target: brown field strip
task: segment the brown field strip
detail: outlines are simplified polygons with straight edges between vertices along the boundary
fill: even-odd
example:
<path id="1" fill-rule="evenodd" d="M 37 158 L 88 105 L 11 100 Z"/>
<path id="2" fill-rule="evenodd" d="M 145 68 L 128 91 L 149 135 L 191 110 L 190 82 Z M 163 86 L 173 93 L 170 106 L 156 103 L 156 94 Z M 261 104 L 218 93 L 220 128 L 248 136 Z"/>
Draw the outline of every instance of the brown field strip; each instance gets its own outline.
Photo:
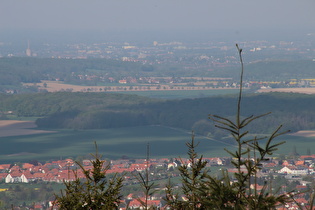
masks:
<path id="1" fill-rule="evenodd" d="M 49 92 L 58 92 L 62 91 L 77 92 L 116 92 L 116 91 L 120 92 L 125 91 L 165 91 L 170 90 L 168 91 L 175 90 L 208 90 L 236 89 L 238 88 L 214 88 L 206 86 L 206 82 L 196 82 L 193 84 L 198 86 L 187 86 L 187 83 L 176 83 L 176 86 L 172 84 L 167 85 L 163 84 L 145 85 L 141 85 L 127 84 L 123 86 L 119 85 L 111 86 L 86 86 L 66 84 L 62 82 L 54 81 L 43 81 L 40 83 L 36 83 L 37 87 L 42 90 L 45 90 Z M 24 83 L 24 86 L 34 86 L 34 83 Z M 47 87 L 44 87 L 44 83 L 46 83 Z M 132 87 L 132 89 L 129 88 Z"/>
<path id="2" fill-rule="evenodd" d="M 285 92 L 300 93 L 311 94 L 315 94 L 315 88 L 274 88 L 270 89 L 260 89 L 256 92 L 262 93 L 271 92 Z"/>
<path id="3" fill-rule="evenodd" d="M 315 131 L 311 130 L 301 130 L 303 131 L 299 131 L 295 133 L 291 134 L 291 135 L 295 136 L 310 137 L 315 137 Z"/>
<path id="4" fill-rule="evenodd" d="M 34 121 L 28 121 L 8 120 L 0 120 L 0 137 L 15 136 L 24 135 L 28 135 L 44 133 L 52 133 L 53 131 L 38 130 L 34 129 L 32 129 L 37 127 Z"/>

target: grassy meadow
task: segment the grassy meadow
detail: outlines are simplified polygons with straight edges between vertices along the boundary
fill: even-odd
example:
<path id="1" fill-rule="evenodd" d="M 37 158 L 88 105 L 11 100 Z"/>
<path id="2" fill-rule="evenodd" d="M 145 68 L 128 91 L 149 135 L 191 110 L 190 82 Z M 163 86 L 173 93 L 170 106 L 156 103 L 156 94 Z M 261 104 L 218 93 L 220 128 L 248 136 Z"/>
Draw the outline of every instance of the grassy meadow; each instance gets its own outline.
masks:
<path id="1" fill-rule="evenodd" d="M 290 155 L 294 150 L 295 147 L 297 153 L 301 155 L 307 155 L 308 149 L 311 154 L 315 154 L 315 136 L 313 137 L 294 136 L 292 135 L 285 135 L 278 138 L 277 137 L 277 142 L 284 141 L 286 142 L 280 146 L 278 150 L 278 151 L 275 152 L 275 154 L 279 154 Z"/>
<path id="2" fill-rule="evenodd" d="M 98 143 L 99 151 L 105 158 L 116 159 L 123 157 L 134 158 L 145 158 L 147 145 L 150 144 L 150 155 L 152 158 L 165 157 L 173 157 L 186 156 L 187 149 L 184 143 L 191 140 L 191 136 L 190 132 L 157 126 L 142 126 L 140 127 L 134 127 L 110 129 L 98 130 L 59 130 L 55 133 L 51 133 L 5 137 L 0 138 L 1 147 L 0 148 L 0 162 L 5 162 L 9 163 L 16 162 L 20 162 L 32 160 L 38 160 L 43 161 L 70 157 L 75 158 L 79 156 L 86 156 L 95 151 L 94 140 Z M 200 145 L 198 149 L 199 153 L 215 156 L 227 156 L 227 154 L 221 150 L 228 145 L 211 140 L 203 138 L 197 136 L 195 140 L 200 141 Z"/>
<path id="3" fill-rule="evenodd" d="M 124 157 L 133 158 L 145 158 L 147 145 L 150 144 L 150 154 L 151 158 L 171 157 L 187 157 L 186 153 L 187 149 L 185 143 L 191 139 L 191 132 L 166 127 L 156 126 L 141 126 L 139 127 L 133 127 L 109 129 L 97 130 L 58 130 L 54 133 L 46 133 L 42 134 L 1 137 L 0 140 L 1 145 L 0 150 L 0 163 L 25 162 L 32 160 L 44 161 L 71 158 L 77 158 L 78 156 L 87 157 L 95 151 L 94 144 L 95 140 L 97 143 L 100 151 L 104 158 L 117 159 Z M 298 136 L 286 135 L 276 139 L 276 143 L 283 140 L 287 142 L 280 146 L 276 154 L 290 154 L 295 147 L 299 154 L 306 154 L 309 148 L 314 154 L 315 137 L 304 137 Z M 231 146 L 218 141 L 211 140 L 197 135 L 195 139 L 200 143 L 197 149 L 198 153 L 202 154 L 206 157 L 223 157 L 229 156 L 224 150 L 224 148 L 233 149 Z"/>

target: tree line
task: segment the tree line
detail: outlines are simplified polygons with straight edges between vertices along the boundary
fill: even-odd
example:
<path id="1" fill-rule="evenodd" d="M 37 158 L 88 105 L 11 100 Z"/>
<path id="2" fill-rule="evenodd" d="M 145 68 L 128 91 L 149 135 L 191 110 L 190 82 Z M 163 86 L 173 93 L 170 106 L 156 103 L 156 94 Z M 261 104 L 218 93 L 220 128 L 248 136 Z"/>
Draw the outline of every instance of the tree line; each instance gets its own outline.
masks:
<path id="1" fill-rule="evenodd" d="M 170 100 L 154 99 L 133 95 L 113 93 L 78 93 L 61 92 L 57 93 L 47 93 L 14 95 L 10 96 L 6 95 L 0 95 L 0 107 L 3 114 L 10 110 L 19 117 L 38 117 L 37 124 L 40 128 L 97 129 L 119 127 L 124 127 L 146 125 L 160 125 L 181 128 L 189 130 L 194 129 L 196 133 L 213 136 L 222 137 L 222 132 L 214 127 L 212 123 L 207 120 L 207 114 L 216 113 L 226 117 L 232 116 L 235 110 L 236 96 L 234 95 L 218 96 L 192 99 Z M 270 126 L 277 125 L 281 122 L 285 122 L 284 127 L 293 131 L 308 129 L 315 129 L 315 112 L 313 108 L 315 101 L 315 97 L 312 95 L 289 93 L 266 93 L 262 94 L 250 94 L 244 95 L 244 110 L 242 114 L 247 117 L 255 113 L 265 113 L 271 111 L 273 114 L 262 119 L 250 125 L 253 130 L 258 133 L 262 133 L 270 131 Z"/>

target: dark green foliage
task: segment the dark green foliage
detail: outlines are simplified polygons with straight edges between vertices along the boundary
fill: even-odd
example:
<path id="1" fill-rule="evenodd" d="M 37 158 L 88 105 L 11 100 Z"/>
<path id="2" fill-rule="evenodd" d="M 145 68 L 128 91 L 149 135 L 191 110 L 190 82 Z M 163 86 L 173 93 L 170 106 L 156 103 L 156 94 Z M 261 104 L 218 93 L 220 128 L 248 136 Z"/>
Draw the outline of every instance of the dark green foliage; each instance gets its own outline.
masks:
<path id="1" fill-rule="evenodd" d="M 253 193 L 250 189 L 251 182 L 251 178 L 257 179 L 256 173 L 261 169 L 262 162 L 268 160 L 268 155 L 272 155 L 274 151 L 276 151 L 278 146 L 285 142 L 273 143 L 275 138 L 289 131 L 280 132 L 281 126 L 277 128 L 268 136 L 261 136 L 250 135 L 250 132 L 247 127 L 254 121 L 269 114 L 269 113 L 256 116 L 241 118 L 241 103 L 242 97 L 243 71 L 242 50 L 237 46 L 242 66 L 241 74 L 240 89 L 237 105 L 236 118 L 234 122 L 227 118 L 216 115 L 210 115 L 209 118 L 215 122 L 217 127 L 226 131 L 232 136 L 235 141 L 238 149 L 235 151 L 225 150 L 230 154 L 233 159 L 232 163 L 238 171 L 234 175 L 235 180 L 232 185 L 227 185 L 233 193 L 234 192 L 235 196 L 234 200 L 230 201 L 231 207 L 235 207 L 237 209 L 273 209 L 278 204 L 287 202 L 287 195 L 272 195 L 272 193 L 266 191 L 266 186 L 258 193 L 255 186 Z M 265 139 L 267 140 L 262 143 L 259 143 Z"/>
<path id="2" fill-rule="evenodd" d="M 189 163 L 186 163 L 181 160 L 180 161 L 182 165 L 179 166 L 178 169 L 180 172 L 182 183 L 182 192 L 185 197 L 188 201 L 180 199 L 178 194 L 174 195 L 171 184 L 167 185 L 166 194 L 166 201 L 168 205 L 171 209 L 206 209 L 206 205 L 202 203 L 199 191 L 200 187 L 205 180 L 207 176 L 207 172 L 208 172 L 205 168 L 206 162 L 202 160 L 202 156 L 198 158 L 198 155 L 195 150 L 197 145 L 194 140 L 194 136 L 193 134 L 191 142 L 187 143 L 189 159 Z"/>
<path id="3" fill-rule="evenodd" d="M 153 182 L 149 182 L 149 173 L 148 169 L 147 169 L 144 175 L 140 173 L 139 172 L 136 176 L 136 180 L 137 179 L 142 189 L 141 189 L 145 196 L 144 195 L 144 200 L 137 198 L 137 200 L 141 203 L 142 207 L 142 208 L 146 210 L 150 209 L 152 208 L 148 206 L 148 201 L 150 198 L 154 193 L 155 192 L 154 187 L 156 187 L 155 183 Z"/>
<path id="4" fill-rule="evenodd" d="M 37 121 L 38 127 L 55 128 L 96 129 L 100 128 L 121 127 L 145 125 L 161 125 L 181 128 L 190 130 L 193 128 L 196 134 L 206 134 L 210 133 L 214 136 L 218 137 L 222 137 L 222 132 L 212 126 L 211 122 L 204 122 L 205 113 L 210 110 L 218 115 L 229 118 L 233 116 L 235 96 L 231 95 L 227 96 L 192 99 L 174 100 L 163 100 L 153 99 L 132 95 L 112 93 L 71 93 L 48 93 L 16 95 L 10 96 L 4 95 L 0 95 L 1 102 L 0 106 L 1 112 L 11 111 L 20 117 L 42 117 Z M 242 116 L 250 116 L 257 112 L 262 113 L 273 112 L 273 114 L 258 119 L 254 121 L 247 126 L 252 132 L 259 133 L 265 133 L 272 132 L 271 128 L 285 122 L 284 129 L 295 131 L 311 129 L 315 129 L 315 112 L 312 105 L 315 103 L 315 97 L 312 95 L 285 93 L 271 93 L 269 94 L 252 94 L 243 96 L 243 107 Z"/>
<path id="5" fill-rule="evenodd" d="M 250 134 L 248 127 L 252 122 L 269 114 L 269 113 L 257 116 L 241 117 L 241 110 L 243 75 L 243 71 L 242 50 L 236 44 L 238 51 L 242 67 L 240 79 L 240 90 L 237 102 L 236 118 L 233 120 L 217 115 L 209 115 L 209 118 L 214 122 L 216 127 L 228 132 L 234 140 L 236 145 L 236 151 L 226 150 L 232 157 L 232 163 L 237 170 L 231 178 L 228 173 L 222 170 L 222 178 L 216 178 L 209 175 L 205 167 L 206 163 L 199 157 L 195 151 L 196 144 L 194 142 L 194 136 L 192 136 L 192 142 L 187 144 L 190 168 L 186 162 L 179 168 L 182 178 L 182 192 L 186 199 L 181 201 L 178 195 L 174 195 L 171 186 L 168 186 L 166 192 L 166 200 L 171 209 L 249 209 L 253 210 L 260 209 L 276 209 L 277 206 L 292 201 L 290 194 L 274 194 L 267 190 L 267 182 L 259 193 L 256 186 L 257 182 L 257 173 L 261 168 L 263 162 L 267 160 L 269 155 L 272 155 L 279 145 L 285 142 L 274 143 L 275 138 L 287 132 L 280 132 L 281 126 L 277 128 L 268 136 L 257 136 Z M 250 187 L 252 183 L 255 187 L 252 191 Z"/>
<path id="6" fill-rule="evenodd" d="M 154 182 L 150 182 L 149 178 L 150 174 L 149 170 L 150 170 L 149 166 L 150 158 L 149 154 L 150 152 L 150 145 L 148 142 L 147 147 L 146 168 L 145 173 L 143 174 L 140 172 L 135 175 L 135 177 L 138 181 L 141 187 L 144 194 L 144 199 L 138 198 L 137 199 L 140 203 L 142 205 L 142 209 L 146 210 L 151 209 L 156 209 L 155 207 L 151 206 L 148 205 L 148 201 L 154 193 L 156 190 L 153 189 L 157 187 L 157 186 Z"/>
<path id="7" fill-rule="evenodd" d="M 1 103 L 1 109 L 4 111 L 12 111 L 19 116 L 46 116 L 62 112 L 75 111 L 86 112 L 91 110 L 96 111 L 102 111 L 107 109 L 120 110 L 119 108 L 141 103 L 147 103 L 151 101 L 156 101 L 156 100 L 133 95 L 120 94 L 116 93 L 82 93 L 57 92 L 55 93 L 49 93 L 27 94 L 8 96 L 4 95 L 0 95 Z"/>
<path id="8" fill-rule="evenodd" d="M 61 195 L 56 195 L 55 205 L 59 206 L 60 209 L 70 210 L 83 209 L 89 210 L 91 209 L 95 210 L 100 209 L 108 210 L 113 209 L 118 209 L 118 205 L 120 204 L 122 196 L 120 192 L 122 187 L 123 175 L 115 175 L 110 179 L 106 176 L 106 172 L 109 168 L 109 164 L 105 165 L 105 161 L 100 159 L 102 156 L 98 154 L 97 149 L 96 150 L 96 154 L 92 156 L 96 159 L 90 161 L 92 162 L 93 168 L 92 170 L 86 170 L 81 164 L 77 163 L 80 167 L 83 172 L 85 178 L 81 180 L 78 176 L 78 171 L 74 171 L 75 179 L 74 181 L 64 182 L 66 189 L 61 191 Z"/>
<path id="9" fill-rule="evenodd" d="M 197 133 L 205 136 L 212 137 L 213 134 L 210 131 L 213 125 L 213 124 L 206 120 L 200 120 L 198 121 L 192 126 L 192 130 Z"/>
<path id="10" fill-rule="evenodd" d="M 34 183 L 31 184 L 27 183 L 20 183 L 8 184 L 0 183 L 2 184 L 1 188 L 8 188 L 8 190 L 0 192 L 0 209 L 11 209 L 12 205 L 15 207 L 23 205 L 23 204 L 29 206 L 33 206 L 35 202 L 39 202 L 53 200 L 53 192 L 57 192 L 60 188 L 60 184 L 52 183 L 42 183 L 38 184 Z M 47 205 L 48 207 L 48 203 L 47 201 Z"/>

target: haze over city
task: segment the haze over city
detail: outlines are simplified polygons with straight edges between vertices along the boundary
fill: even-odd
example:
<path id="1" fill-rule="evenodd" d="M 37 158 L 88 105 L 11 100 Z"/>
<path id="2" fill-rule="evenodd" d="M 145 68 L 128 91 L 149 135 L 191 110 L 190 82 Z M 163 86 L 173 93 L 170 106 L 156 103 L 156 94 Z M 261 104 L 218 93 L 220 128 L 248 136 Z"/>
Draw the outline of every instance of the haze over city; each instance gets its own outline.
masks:
<path id="1" fill-rule="evenodd" d="M 20 1 L 2 1 L 0 9 L 0 41 L 21 41 L 25 43 L 28 39 L 32 43 L 62 41 L 68 42 L 85 41 L 111 41 L 115 40 L 132 41 L 146 41 L 199 40 L 209 40 L 214 39 L 222 41 L 234 41 L 250 39 L 254 40 L 261 39 L 300 39 L 304 36 L 313 34 L 315 26 L 315 2 L 310 0 L 304 1 L 287 0 L 271 1 L 251 1 L 247 0 L 233 1 L 199 0 L 201 1 L 177 0 L 169 1 L 163 0 L 155 1 L 151 0 L 93 1 L 72 0 L 66 1 L 40 1 L 36 0 Z"/>

